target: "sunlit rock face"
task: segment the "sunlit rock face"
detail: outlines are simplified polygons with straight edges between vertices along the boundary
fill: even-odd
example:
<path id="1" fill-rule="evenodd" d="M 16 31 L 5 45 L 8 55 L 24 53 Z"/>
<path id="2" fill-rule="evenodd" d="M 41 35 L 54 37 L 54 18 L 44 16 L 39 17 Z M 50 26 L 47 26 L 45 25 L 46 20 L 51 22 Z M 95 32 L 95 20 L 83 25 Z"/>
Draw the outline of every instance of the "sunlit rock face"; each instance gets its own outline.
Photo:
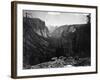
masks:
<path id="1" fill-rule="evenodd" d="M 48 36 L 48 30 L 46 26 L 45 27 L 45 22 L 41 20 L 38 18 L 24 18 L 23 20 L 25 21 L 23 22 L 29 26 L 28 28 L 32 28 L 33 31 L 37 33 L 37 34 L 41 36 L 46 37 Z"/>

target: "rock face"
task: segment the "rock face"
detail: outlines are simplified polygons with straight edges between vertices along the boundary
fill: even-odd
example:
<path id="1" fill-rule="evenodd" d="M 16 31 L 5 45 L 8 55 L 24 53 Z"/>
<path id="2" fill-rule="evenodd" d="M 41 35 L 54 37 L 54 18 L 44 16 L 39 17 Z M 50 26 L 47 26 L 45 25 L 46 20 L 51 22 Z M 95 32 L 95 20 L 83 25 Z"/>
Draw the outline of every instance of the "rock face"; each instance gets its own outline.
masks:
<path id="1" fill-rule="evenodd" d="M 45 24 L 45 22 L 37 18 L 25 18 L 24 16 L 23 21 L 23 61 L 24 65 L 23 63 L 24 68 L 26 68 L 26 66 L 31 65 L 35 65 L 41 63 L 45 63 L 43 62 L 51 61 L 49 60 L 53 57 L 58 57 L 63 56 L 67 57 L 71 56 L 75 57 L 73 56 L 84 57 L 90 57 L 90 51 L 91 47 L 90 49 L 91 44 L 90 46 L 91 40 L 90 41 L 91 37 L 91 32 L 90 23 L 84 24 L 68 25 L 63 25 L 56 28 L 55 29 L 52 33 L 50 32 L 49 31 Z"/>
<path id="2" fill-rule="evenodd" d="M 46 55 L 45 56 L 46 53 L 46 49 L 47 51 L 46 47 L 47 48 L 49 44 L 47 38 L 48 34 L 48 30 L 46 26 L 45 27 L 45 22 L 41 21 L 40 19 L 34 18 L 23 18 L 23 52 L 24 58 L 23 56 L 24 61 L 23 59 L 24 63 L 24 65 L 27 64 L 27 65 L 32 64 L 32 65 L 35 64 L 42 62 Z"/>
<path id="3" fill-rule="evenodd" d="M 91 34 L 90 36 L 91 32 L 90 23 L 86 23 L 88 24 L 83 24 L 69 25 L 64 25 L 59 27 L 52 32 L 52 38 L 51 36 L 52 40 L 52 45 L 53 43 L 56 48 L 56 52 L 58 56 L 59 55 L 63 54 L 65 56 L 81 56 L 85 57 L 86 56 L 90 57 L 90 50 L 91 52 L 90 47 L 91 42 L 90 38 L 91 40 Z"/>

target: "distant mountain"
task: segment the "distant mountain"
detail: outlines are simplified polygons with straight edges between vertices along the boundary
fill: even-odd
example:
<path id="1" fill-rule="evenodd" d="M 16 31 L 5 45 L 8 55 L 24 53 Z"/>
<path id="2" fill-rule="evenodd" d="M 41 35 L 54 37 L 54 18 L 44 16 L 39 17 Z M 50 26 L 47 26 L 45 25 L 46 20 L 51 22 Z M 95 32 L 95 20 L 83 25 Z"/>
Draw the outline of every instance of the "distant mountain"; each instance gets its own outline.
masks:
<path id="1" fill-rule="evenodd" d="M 68 29 L 68 25 L 63 25 L 65 26 L 60 26 L 55 29 L 51 34 L 52 37 L 59 38 L 62 36 L 62 32 L 67 29 Z"/>
<path id="2" fill-rule="evenodd" d="M 49 33 L 51 33 L 56 29 L 59 27 L 57 26 L 48 25 L 47 28 L 48 26 Z"/>

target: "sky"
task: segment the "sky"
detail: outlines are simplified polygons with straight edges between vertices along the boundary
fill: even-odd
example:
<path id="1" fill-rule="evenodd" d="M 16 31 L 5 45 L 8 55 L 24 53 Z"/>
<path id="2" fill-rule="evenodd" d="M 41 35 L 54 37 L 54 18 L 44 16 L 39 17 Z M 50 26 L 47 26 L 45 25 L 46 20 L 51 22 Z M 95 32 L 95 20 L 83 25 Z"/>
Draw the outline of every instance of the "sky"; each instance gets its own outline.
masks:
<path id="1" fill-rule="evenodd" d="M 45 11 L 41 11 L 27 10 L 23 10 L 23 16 L 25 17 L 27 12 L 28 16 L 28 17 L 33 18 L 39 18 L 44 21 L 45 21 L 45 23 L 49 30 L 50 29 L 56 27 L 63 25 L 79 24 L 86 24 L 87 22 L 87 15 L 89 14 L 83 13 L 79 13 L 65 12 L 55 12 Z"/>

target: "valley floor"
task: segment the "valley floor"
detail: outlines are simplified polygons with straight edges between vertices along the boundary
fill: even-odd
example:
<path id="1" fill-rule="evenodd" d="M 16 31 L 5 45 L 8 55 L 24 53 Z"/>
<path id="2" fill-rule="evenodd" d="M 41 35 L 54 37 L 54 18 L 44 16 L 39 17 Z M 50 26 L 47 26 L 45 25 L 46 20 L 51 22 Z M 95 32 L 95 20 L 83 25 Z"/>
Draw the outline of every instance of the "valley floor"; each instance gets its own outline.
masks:
<path id="1" fill-rule="evenodd" d="M 82 66 L 90 66 L 90 58 L 86 57 L 88 58 L 79 58 L 75 57 L 77 58 L 70 57 L 66 58 L 67 57 L 60 56 L 59 58 L 55 57 L 52 58 L 51 61 L 45 62 L 35 65 L 29 66 L 31 65 L 27 65 L 24 69 L 33 69 L 46 68 L 59 68 L 68 67 L 72 67 L 75 66 L 73 67 Z"/>

